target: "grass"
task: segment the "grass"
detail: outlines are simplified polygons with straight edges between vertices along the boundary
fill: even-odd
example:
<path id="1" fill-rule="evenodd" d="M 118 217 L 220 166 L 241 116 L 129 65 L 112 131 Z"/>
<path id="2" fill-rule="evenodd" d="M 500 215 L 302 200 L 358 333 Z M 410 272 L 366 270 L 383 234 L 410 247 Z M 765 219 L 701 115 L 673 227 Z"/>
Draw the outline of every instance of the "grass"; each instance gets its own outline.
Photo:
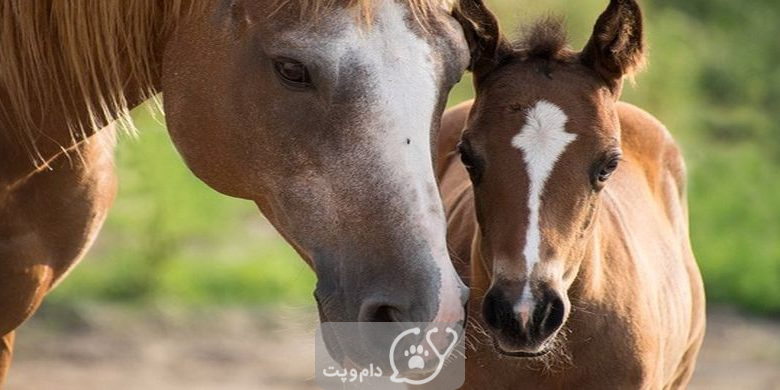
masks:
<path id="1" fill-rule="evenodd" d="M 780 314 L 780 110 L 780 47 L 777 43 L 776 20 L 780 19 L 780 6 L 772 0 L 758 0 L 748 5 L 727 0 L 644 1 L 650 60 L 649 69 L 637 77 L 637 87 L 627 87 L 623 98 L 644 108 L 662 120 L 682 144 L 688 162 L 690 182 L 689 192 L 692 242 L 704 275 L 709 301 L 731 303 L 758 313 Z M 262 219 L 252 203 L 219 196 L 191 175 L 175 152 L 163 128 L 141 110 L 134 115 L 142 131 L 138 139 L 123 139 L 117 151 L 120 191 L 115 207 L 94 250 L 50 298 L 63 303 L 90 300 L 142 303 L 163 301 L 186 305 L 261 305 L 271 303 L 312 303 L 313 273 Z M 575 2 L 559 0 L 521 4 L 508 0 L 488 1 L 506 26 L 525 24 L 532 18 L 552 10 L 566 15 L 573 46 L 581 48 L 606 1 L 586 0 Z M 451 105 L 471 97 L 470 78 L 468 74 L 450 96 Z"/>

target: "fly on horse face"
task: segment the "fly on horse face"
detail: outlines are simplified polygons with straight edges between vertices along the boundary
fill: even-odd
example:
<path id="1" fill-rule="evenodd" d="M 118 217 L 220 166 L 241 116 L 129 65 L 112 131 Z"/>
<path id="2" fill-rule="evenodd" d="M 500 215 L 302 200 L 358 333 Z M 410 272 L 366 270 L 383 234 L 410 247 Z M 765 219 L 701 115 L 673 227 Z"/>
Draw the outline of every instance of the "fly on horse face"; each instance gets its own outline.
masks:
<path id="1" fill-rule="evenodd" d="M 512 43 L 500 35 L 496 18 L 477 0 L 462 8 L 459 16 L 472 48 L 476 98 L 444 114 L 439 154 L 455 150 L 437 169 L 447 210 L 452 258 L 470 258 L 469 284 L 472 290 L 470 312 L 481 313 L 469 329 L 472 349 L 467 350 L 465 389 L 546 388 L 551 389 L 682 388 L 689 382 L 704 332 L 704 295 L 702 283 L 689 241 L 683 158 L 665 126 L 641 109 L 619 101 L 623 78 L 632 74 L 642 63 L 644 54 L 641 10 L 634 0 L 612 0 L 595 25 L 593 34 L 582 52 L 568 50 L 561 22 L 550 18 L 534 25 L 520 42 Z"/>
<path id="2" fill-rule="evenodd" d="M 174 143 L 190 169 L 208 185 L 225 194 L 251 200 L 314 270 L 318 278 L 315 294 L 322 321 L 463 321 L 467 290 L 453 268 L 446 249 L 444 213 L 434 177 L 432 145 L 448 92 L 468 66 L 469 50 L 461 28 L 442 0 L 300 0 L 256 1 L 250 0 L 104 1 L 4 0 L 0 5 L 0 299 L 0 382 L 6 376 L 15 329 L 36 310 L 44 296 L 84 254 L 99 230 L 114 196 L 116 182 L 113 171 L 111 123 L 152 95 L 163 92 L 167 124 Z"/>

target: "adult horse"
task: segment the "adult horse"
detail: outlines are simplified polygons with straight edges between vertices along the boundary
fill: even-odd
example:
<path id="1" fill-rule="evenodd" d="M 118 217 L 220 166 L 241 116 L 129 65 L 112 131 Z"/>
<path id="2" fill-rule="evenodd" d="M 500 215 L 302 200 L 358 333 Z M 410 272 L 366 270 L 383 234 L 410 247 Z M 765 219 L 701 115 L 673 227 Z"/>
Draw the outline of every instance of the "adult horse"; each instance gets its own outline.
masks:
<path id="1" fill-rule="evenodd" d="M 469 330 L 472 349 L 467 350 L 465 389 L 543 388 L 548 389 L 684 388 L 690 379 L 704 332 L 704 291 L 688 236 L 684 162 L 675 141 L 659 121 L 635 106 L 619 102 L 623 79 L 641 65 L 644 53 L 641 10 L 634 0 L 612 0 L 596 23 L 591 38 L 581 53 L 568 49 L 561 21 L 542 20 L 520 42 L 510 43 L 499 32 L 497 21 L 480 1 L 473 1 L 459 16 L 474 51 L 475 99 L 444 114 L 440 153 L 455 150 L 438 170 L 445 201 L 453 258 L 471 258 L 470 283 L 472 290 L 471 312 L 482 313 Z"/>
<path id="2" fill-rule="evenodd" d="M 452 266 L 446 250 L 444 216 L 434 177 L 431 146 L 448 91 L 457 82 L 468 63 L 468 49 L 460 27 L 440 0 L 304 0 L 262 1 L 240 0 L 104 1 L 4 0 L 0 5 L 0 281 L 0 383 L 7 373 L 15 329 L 36 310 L 45 295 L 85 253 L 98 231 L 115 194 L 110 130 L 100 130 L 155 93 L 163 92 L 167 124 L 175 145 L 191 170 L 208 185 L 225 194 L 252 200 L 319 276 L 315 292 L 322 321 L 462 321 L 467 292 Z"/>

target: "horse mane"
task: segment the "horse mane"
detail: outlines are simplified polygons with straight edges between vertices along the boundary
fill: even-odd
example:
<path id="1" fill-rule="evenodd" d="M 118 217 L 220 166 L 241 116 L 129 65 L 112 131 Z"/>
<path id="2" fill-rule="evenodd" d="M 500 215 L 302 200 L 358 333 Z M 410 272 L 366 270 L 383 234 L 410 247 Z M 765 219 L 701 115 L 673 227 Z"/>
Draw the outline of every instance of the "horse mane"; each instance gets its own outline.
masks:
<path id="1" fill-rule="evenodd" d="M 181 19 L 204 11 L 205 0 L 144 0 L 122 1 L 100 0 L 1 0 L 0 8 L 0 94 L 4 94 L 10 104 L 0 107 L 0 116 L 10 128 L 2 130 L 11 134 L 2 134 L 21 144 L 35 157 L 41 158 L 36 148 L 35 139 L 45 135 L 40 128 L 42 109 L 58 108 L 67 115 L 73 143 L 85 138 L 91 131 L 127 114 L 130 108 L 125 96 L 129 84 L 141 92 L 140 99 L 150 99 L 158 92 L 153 84 L 157 64 L 152 63 L 157 40 L 167 35 Z M 371 0 L 279 0 L 279 7 L 295 3 L 304 15 L 314 16 L 332 6 L 359 7 L 363 17 L 370 18 Z M 407 0 L 417 21 L 437 7 L 451 6 L 451 0 Z M 73 112 L 87 112 L 87 119 L 74 118 Z"/>
<path id="2" fill-rule="evenodd" d="M 10 134 L 0 134 L 20 143 L 34 157 L 40 158 L 35 141 L 45 135 L 40 127 L 42 110 L 59 109 L 66 114 L 73 142 L 84 138 L 93 131 L 118 118 L 125 118 L 130 108 L 125 94 L 130 85 L 141 92 L 140 98 L 146 100 L 156 94 L 153 78 L 159 64 L 152 63 L 159 38 L 168 35 L 180 20 L 204 11 L 206 0 L 136 0 L 130 1 L 100 0 L 1 0 L 0 6 L 0 94 L 4 94 L 10 104 L 0 107 L 0 116 L 10 128 L 2 130 Z M 340 6 L 359 7 L 363 17 L 370 19 L 371 0 L 277 0 L 280 7 L 296 3 L 304 15 L 315 15 L 331 7 Z M 407 0 L 417 21 L 437 7 L 449 7 L 452 0 Z M 79 119 L 73 113 L 86 111 L 88 117 Z"/>
<path id="3" fill-rule="evenodd" d="M 40 157 L 34 141 L 44 133 L 40 128 L 41 117 L 50 108 L 60 109 L 66 114 L 74 143 L 89 132 L 125 115 L 130 108 L 124 95 L 130 84 L 141 92 L 140 98 L 145 100 L 156 94 L 153 79 L 157 64 L 152 63 L 159 38 L 168 34 L 180 19 L 197 12 L 205 1 L 168 0 L 164 1 L 152 0 L 117 1 L 103 0 L 3 0 L 0 4 L 0 92 L 6 95 L 10 105 L 0 108 L 0 114 L 10 126 L 11 135 L 36 157 Z M 73 113 L 84 111 L 88 113 L 87 120 L 75 118 Z"/>

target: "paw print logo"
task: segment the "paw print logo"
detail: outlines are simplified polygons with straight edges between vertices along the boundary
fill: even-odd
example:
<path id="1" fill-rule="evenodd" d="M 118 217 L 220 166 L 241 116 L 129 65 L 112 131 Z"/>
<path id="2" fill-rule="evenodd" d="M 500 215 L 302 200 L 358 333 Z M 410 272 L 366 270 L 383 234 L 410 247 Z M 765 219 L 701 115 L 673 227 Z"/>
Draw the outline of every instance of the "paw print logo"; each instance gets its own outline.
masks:
<path id="1" fill-rule="evenodd" d="M 421 345 L 416 346 L 412 345 L 409 350 L 405 351 L 404 354 L 408 358 L 411 354 L 411 357 L 408 362 L 408 369 L 425 369 L 425 362 L 422 356 L 429 357 L 429 352 Z"/>
<path id="2" fill-rule="evenodd" d="M 393 372 L 390 378 L 394 383 L 405 383 L 413 385 L 419 385 L 428 383 L 438 375 L 442 369 L 446 358 L 452 351 L 457 344 L 458 338 L 457 332 L 449 327 L 444 330 L 454 337 L 449 347 L 442 354 L 431 340 L 431 334 L 439 332 L 439 328 L 435 327 L 431 329 L 426 333 L 425 338 L 431 351 L 434 353 L 438 361 L 434 369 L 429 373 L 427 377 L 420 379 L 413 379 L 402 376 L 398 369 L 394 358 L 396 348 L 400 340 L 409 335 L 420 335 L 422 331 L 418 326 L 407 330 L 398 335 L 391 346 L 390 355 L 390 361 Z M 430 356 L 428 350 L 421 345 L 412 345 L 409 349 L 404 351 L 404 359 L 408 359 L 407 363 L 409 370 L 426 370 L 424 357 Z"/>

